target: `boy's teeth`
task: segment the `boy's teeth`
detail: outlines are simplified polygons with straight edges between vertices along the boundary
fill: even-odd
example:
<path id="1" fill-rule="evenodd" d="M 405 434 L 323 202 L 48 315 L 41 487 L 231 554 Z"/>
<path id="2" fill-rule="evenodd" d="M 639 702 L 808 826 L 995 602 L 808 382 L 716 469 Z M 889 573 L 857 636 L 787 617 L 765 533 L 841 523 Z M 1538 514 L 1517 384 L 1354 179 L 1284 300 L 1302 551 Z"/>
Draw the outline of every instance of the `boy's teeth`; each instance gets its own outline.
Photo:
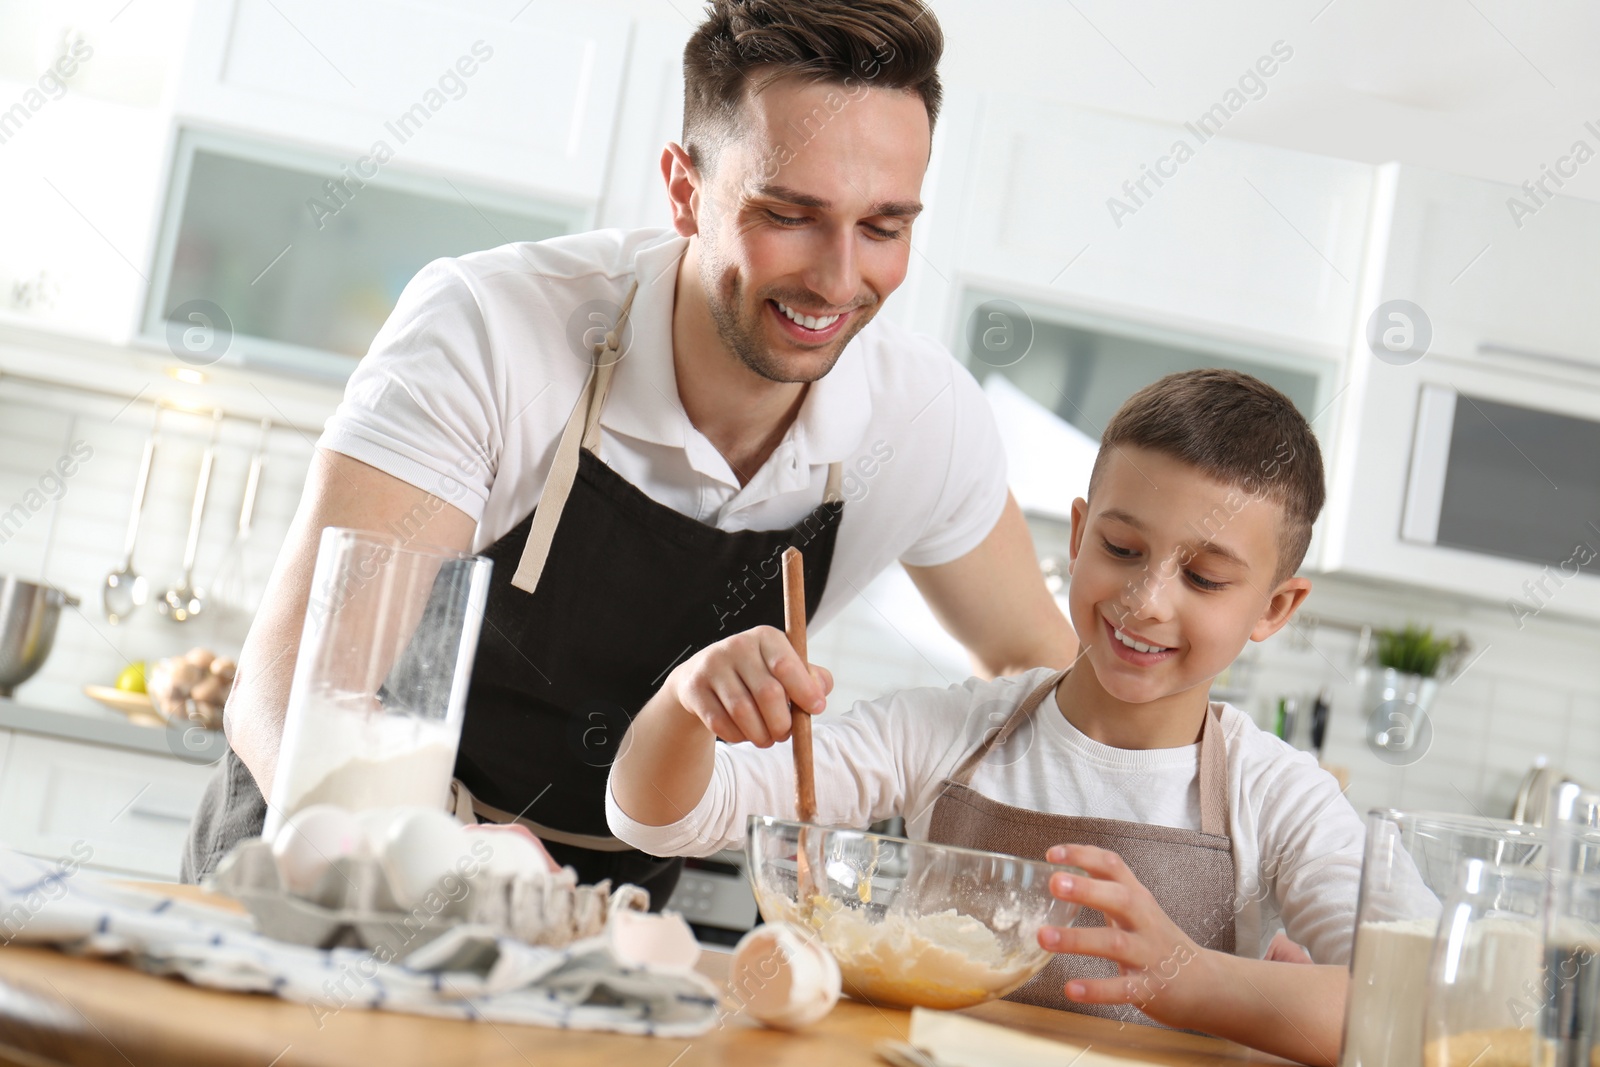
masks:
<path id="1" fill-rule="evenodd" d="M 1119 630 L 1114 629 L 1114 634 L 1120 642 L 1136 651 L 1144 653 L 1166 651 L 1165 647 L 1151 645 L 1132 639 Z"/>
<path id="2" fill-rule="evenodd" d="M 773 301 L 783 313 L 793 321 L 809 329 L 817 330 L 824 329 L 833 324 L 841 316 L 837 315 L 827 316 L 819 318 L 813 316 L 797 314 L 794 310 L 779 302 Z"/>

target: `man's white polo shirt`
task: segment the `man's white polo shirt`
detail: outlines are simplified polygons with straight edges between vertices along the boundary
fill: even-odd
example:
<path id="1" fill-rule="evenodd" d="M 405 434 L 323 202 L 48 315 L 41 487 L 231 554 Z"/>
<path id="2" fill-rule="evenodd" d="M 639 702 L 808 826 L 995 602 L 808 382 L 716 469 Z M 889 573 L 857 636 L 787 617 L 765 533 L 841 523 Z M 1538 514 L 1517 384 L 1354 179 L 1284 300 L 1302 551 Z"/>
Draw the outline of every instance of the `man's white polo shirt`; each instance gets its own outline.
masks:
<path id="1" fill-rule="evenodd" d="M 998 521 L 1007 493 L 1004 455 L 988 404 L 973 377 L 937 342 L 877 318 L 853 338 L 830 373 L 812 385 L 795 422 L 764 466 L 743 486 L 722 456 L 689 421 L 679 400 L 670 341 L 676 270 L 688 241 L 670 230 L 596 231 L 534 243 L 515 243 L 428 264 L 409 284 L 348 383 L 343 401 L 325 428 L 319 446 L 353 457 L 447 501 L 479 522 L 473 548 L 481 552 L 517 525 L 538 503 L 559 436 L 590 371 L 580 339 L 596 310 L 611 319 L 636 273 L 640 286 L 630 312 L 628 343 L 601 418 L 600 459 L 655 501 L 725 531 L 778 529 L 796 524 L 820 502 L 829 463 L 843 462 L 845 506 L 830 577 L 814 624 L 823 624 L 892 561 L 927 567 L 957 559 L 978 545 Z"/>

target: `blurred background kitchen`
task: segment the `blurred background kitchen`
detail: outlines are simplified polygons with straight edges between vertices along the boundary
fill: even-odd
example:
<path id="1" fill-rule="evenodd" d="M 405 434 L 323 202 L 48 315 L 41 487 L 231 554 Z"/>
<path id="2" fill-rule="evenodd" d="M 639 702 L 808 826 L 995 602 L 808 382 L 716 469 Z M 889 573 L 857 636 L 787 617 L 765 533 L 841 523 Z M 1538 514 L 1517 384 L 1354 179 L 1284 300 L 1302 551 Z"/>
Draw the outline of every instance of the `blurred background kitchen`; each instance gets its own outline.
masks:
<path id="1" fill-rule="evenodd" d="M 1600 13 L 1574 2 L 1529 7 L 1504 0 L 1389 5 L 1376 0 L 1120 5 L 1104 0 L 934 0 L 947 37 L 946 88 L 908 279 L 882 313 L 944 341 L 987 387 L 1005 432 L 1013 478 L 1051 581 L 1063 579 L 1067 506 L 1083 489 L 1100 427 L 1127 394 L 1173 369 L 1217 365 L 1251 370 L 1284 389 L 1314 422 L 1329 466 L 1330 500 L 1305 565 L 1317 586 L 1298 622 L 1236 663 L 1216 689 L 1345 777 L 1353 804 L 1509 815 L 1532 768 L 1600 783 L 1600 235 L 1600 83 L 1590 52 Z M 321 423 L 407 280 L 431 258 L 601 226 L 666 225 L 658 153 L 679 132 L 679 52 L 700 13 L 690 0 L 405 2 L 388 0 L 12 0 L 0 6 L 0 573 L 8 576 L 0 621 L 0 841 L 48 856 L 88 838 L 98 867 L 173 878 L 184 831 L 221 742 L 203 692 L 164 707 L 138 691 L 137 670 L 202 647 L 189 680 L 225 679 L 293 511 Z M 897 687 L 956 683 L 969 672 L 899 571 L 880 580 L 810 645 L 839 681 L 834 707 Z M 716 898 L 715 869 L 683 892 Z M 141 579 L 147 602 L 131 609 L 120 600 Z"/>

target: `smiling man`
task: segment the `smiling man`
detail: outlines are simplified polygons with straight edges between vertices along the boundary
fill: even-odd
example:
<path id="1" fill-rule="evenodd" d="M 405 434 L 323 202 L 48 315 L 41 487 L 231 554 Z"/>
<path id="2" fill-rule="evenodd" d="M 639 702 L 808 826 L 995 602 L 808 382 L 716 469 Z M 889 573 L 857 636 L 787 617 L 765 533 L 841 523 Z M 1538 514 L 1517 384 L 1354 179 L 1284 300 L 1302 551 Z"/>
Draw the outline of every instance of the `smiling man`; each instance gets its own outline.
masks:
<path id="1" fill-rule="evenodd" d="M 671 230 L 603 231 L 502 247 L 430 264 L 411 282 L 352 379 L 319 444 L 296 519 L 243 653 L 226 720 L 231 748 L 191 829 L 183 877 L 196 881 L 242 836 L 260 832 L 275 770 L 287 696 L 320 530 L 331 525 L 387 531 L 407 541 L 487 553 L 496 562 L 452 786 L 457 816 L 525 824 L 587 882 L 606 877 L 647 886 L 658 908 L 668 897 L 681 863 L 635 853 L 609 834 L 604 807 L 606 773 L 629 722 L 676 665 L 723 636 L 783 619 L 778 559 L 789 544 L 803 550 L 811 625 L 823 625 L 882 570 L 898 560 L 984 675 L 1067 664 L 1076 648 L 1068 623 L 1045 590 L 1021 513 L 1007 491 L 1002 447 L 981 390 L 945 349 L 877 318 L 905 274 L 941 94 L 936 69 L 943 41 L 934 16 L 914 0 L 717 0 L 685 49 L 684 142 L 667 146 L 660 161 L 674 220 Z M 724 693 L 737 706 L 753 694 Z"/>

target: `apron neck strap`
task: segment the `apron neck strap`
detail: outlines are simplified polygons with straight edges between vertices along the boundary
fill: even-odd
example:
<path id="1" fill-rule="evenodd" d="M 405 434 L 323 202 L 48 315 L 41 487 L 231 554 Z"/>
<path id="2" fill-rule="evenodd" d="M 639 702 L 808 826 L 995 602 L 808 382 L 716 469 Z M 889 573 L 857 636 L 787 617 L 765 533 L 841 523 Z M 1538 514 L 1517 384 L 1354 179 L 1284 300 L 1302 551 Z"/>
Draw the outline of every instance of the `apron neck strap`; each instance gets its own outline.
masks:
<path id="1" fill-rule="evenodd" d="M 532 521 L 529 534 L 516 571 L 511 580 L 513 586 L 531 594 L 535 591 L 544 568 L 564 506 L 576 479 L 580 448 L 596 454 L 599 442 L 600 417 L 614 374 L 615 367 L 622 357 L 621 343 L 631 306 L 638 289 L 638 282 L 635 278 L 621 307 L 615 324 L 593 348 L 592 370 L 563 430 Z"/>
<path id="2" fill-rule="evenodd" d="M 1052 674 L 1033 690 L 1011 714 L 998 730 L 989 731 L 976 749 L 969 753 L 948 778 L 951 783 L 966 786 L 979 765 L 993 747 L 1005 744 L 1016 730 L 1058 686 L 1067 673 L 1066 668 Z"/>
<path id="3" fill-rule="evenodd" d="M 1229 811 L 1226 745 L 1219 714 L 1208 704 L 1199 742 L 1198 771 L 1202 832 L 1214 836 L 1229 836 Z M 989 732 L 984 739 L 950 774 L 947 782 L 967 787 L 977 767 L 994 747 L 1004 745 L 1015 732 L 1057 688 L 1068 672 L 1064 669 L 1050 675 L 1025 698 L 999 729 Z"/>

